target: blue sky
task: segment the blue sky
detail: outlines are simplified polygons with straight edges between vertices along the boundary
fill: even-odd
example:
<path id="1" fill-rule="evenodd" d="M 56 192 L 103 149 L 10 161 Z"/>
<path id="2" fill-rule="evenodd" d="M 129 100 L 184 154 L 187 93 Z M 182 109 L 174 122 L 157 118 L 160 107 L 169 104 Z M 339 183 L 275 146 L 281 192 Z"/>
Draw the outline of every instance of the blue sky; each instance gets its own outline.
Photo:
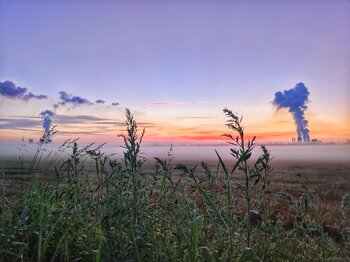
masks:
<path id="1" fill-rule="evenodd" d="M 61 91 L 93 101 L 100 99 L 109 105 L 113 102 L 119 102 L 119 107 L 96 106 L 67 108 L 59 108 L 57 115 L 91 115 L 122 121 L 123 108 L 128 107 L 134 111 L 141 121 L 154 123 L 158 128 L 151 130 L 151 135 L 167 138 L 165 127 L 169 126 L 176 129 L 202 126 L 215 132 L 218 128 L 213 127 L 224 120 L 220 109 L 226 106 L 244 115 L 248 125 L 264 133 L 286 132 L 285 137 L 296 131 L 289 112 L 277 113 L 271 104 L 275 92 L 293 87 L 296 83 L 304 82 L 310 91 L 310 101 L 307 113 L 310 127 L 326 139 L 332 140 L 332 133 L 315 129 L 321 126 L 334 125 L 334 139 L 344 139 L 350 134 L 349 126 L 343 123 L 349 120 L 350 78 L 350 2 L 345 0 L 327 1 L 218 1 L 123 1 L 14 1 L 1 0 L 0 5 L 0 81 L 12 81 L 18 86 L 27 88 L 35 94 L 44 94 L 50 98 L 45 102 L 31 102 L 15 101 L 1 97 L 1 117 L 24 116 L 37 116 L 57 102 Z M 182 117 L 198 117 L 188 122 L 177 120 Z M 211 117 L 218 121 L 203 119 L 199 117 Z M 181 136 L 179 131 L 168 136 Z M 2 129 L 2 133 L 7 136 L 8 130 Z M 17 105 L 16 110 L 10 109 Z"/>

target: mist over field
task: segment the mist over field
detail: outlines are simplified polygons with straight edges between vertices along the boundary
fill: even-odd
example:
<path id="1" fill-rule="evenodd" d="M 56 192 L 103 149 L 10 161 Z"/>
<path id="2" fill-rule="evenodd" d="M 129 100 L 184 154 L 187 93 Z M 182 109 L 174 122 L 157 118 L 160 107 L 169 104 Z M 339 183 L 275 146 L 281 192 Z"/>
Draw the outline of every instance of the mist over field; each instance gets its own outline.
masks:
<path id="1" fill-rule="evenodd" d="M 266 146 L 270 150 L 275 162 L 281 161 L 295 163 L 305 162 L 336 163 L 346 163 L 350 161 L 350 144 L 304 144 L 282 145 L 275 145 L 271 144 Z M 173 145 L 171 152 L 176 161 L 194 161 L 192 162 L 208 161 L 212 162 L 218 160 L 215 150 L 219 152 L 222 158 L 226 160 L 234 160 L 230 154 L 230 145 L 219 145 Z M 25 160 L 30 161 L 38 147 L 38 144 L 25 144 L 22 151 L 19 143 L 5 143 L 1 143 L 0 157 L 2 160 L 18 158 L 23 153 Z M 171 147 L 166 145 L 158 146 L 144 145 L 141 150 L 142 156 L 146 158 L 148 162 L 153 162 L 153 157 L 166 158 Z M 107 144 L 100 150 L 107 155 L 115 154 L 112 158 L 122 158 L 124 149 L 121 144 Z M 44 156 L 52 152 L 56 152 L 61 144 L 45 144 L 43 147 L 45 150 Z M 257 145 L 253 152 L 252 159 L 256 159 L 261 152 L 260 147 Z M 71 149 L 67 148 L 61 157 L 68 157 L 71 153 Z M 87 144 L 79 144 L 82 147 Z"/>

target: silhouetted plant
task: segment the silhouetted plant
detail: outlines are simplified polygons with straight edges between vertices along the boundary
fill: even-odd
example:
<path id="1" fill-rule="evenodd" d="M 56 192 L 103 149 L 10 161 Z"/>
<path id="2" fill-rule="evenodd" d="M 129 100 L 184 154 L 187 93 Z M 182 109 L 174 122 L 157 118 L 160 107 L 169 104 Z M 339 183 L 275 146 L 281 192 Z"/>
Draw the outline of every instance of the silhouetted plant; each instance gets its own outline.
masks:
<path id="1" fill-rule="evenodd" d="M 124 162 L 128 175 L 130 175 L 132 180 L 131 186 L 133 194 L 133 220 L 135 224 L 137 221 L 137 215 L 138 199 L 141 192 L 142 194 L 143 189 L 141 186 L 142 164 L 144 159 L 140 154 L 140 150 L 143 137 L 145 133 L 145 129 L 141 130 L 141 134 L 138 134 L 138 127 L 136 122 L 134 118 L 129 109 L 126 109 L 126 118 L 127 134 L 120 134 L 119 136 L 123 138 L 124 144 L 123 148 L 125 148 L 124 155 Z"/>

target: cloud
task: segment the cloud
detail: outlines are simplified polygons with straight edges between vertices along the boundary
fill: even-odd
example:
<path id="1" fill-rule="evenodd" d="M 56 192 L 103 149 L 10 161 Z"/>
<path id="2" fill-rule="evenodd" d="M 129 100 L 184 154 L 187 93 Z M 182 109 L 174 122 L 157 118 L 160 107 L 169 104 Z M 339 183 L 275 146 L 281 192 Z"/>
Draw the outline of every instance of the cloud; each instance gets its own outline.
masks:
<path id="1" fill-rule="evenodd" d="M 158 101 L 150 103 L 157 106 L 161 106 L 176 105 L 190 105 L 205 104 L 209 102 L 199 101 L 176 101 L 178 102 L 174 101 Z"/>
<path id="2" fill-rule="evenodd" d="M 106 118 L 101 118 L 93 116 L 87 115 L 64 115 L 56 114 L 53 118 L 57 124 L 75 124 L 90 123 L 94 123 L 102 121 L 106 121 L 111 120 Z"/>
<path id="3" fill-rule="evenodd" d="M 60 93 L 59 91 L 60 98 L 60 102 L 58 102 L 58 105 L 63 105 L 70 104 L 74 106 L 85 105 L 92 105 L 93 103 L 86 99 L 79 96 L 75 96 L 71 94 L 66 93 L 65 91 L 61 91 Z M 54 107 L 57 107 L 57 105 L 54 105 Z"/>
<path id="4" fill-rule="evenodd" d="M 40 99 L 38 100 L 47 99 L 47 96 L 45 95 L 34 95 L 33 93 L 29 92 L 29 93 L 23 96 L 23 100 L 27 101 L 34 98 L 35 99 Z"/>
<path id="5" fill-rule="evenodd" d="M 179 116 L 175 118 L 182 119 L 214 119 L 215 117 L 199 116 Z"/>
<path id="6" fill-rule="evenodd" d="M 5 129 L 12 129 L 30 128 L 37 127 L 40 125 L 40 121 L 26 118 L 0 118 L 0 128 Z"/>
<path id="7" fill-rule="evenodd" d="M 13 82 L 9 81 L 4 81 L 6 82 L 0 82 L 0 94 L 7 97 L 12 98 L 16 98 L 21 97 L 27 92 L 27 88 L 25 88 L 17 87 Z"/>
<path id="8" fill-rule="evenodd" d="M 39 127 L 43 126 L 45 129 L 45 134 L 50 138 L 50 133 L 46 130 L 50 130 L 51 123 L 55 123 L 59 131 L 57 135 L 82 135 L 87 134 L 96 135 L 109 133 L 111 134 L 120 132 L 125 129 L 126 124 L 124 120 L 120 121 L 108 118 L 104 118 L 88 115 L 65 115 L 55 114 L 50 110 L 45 110 L 39 114 L 43 117 L 33 116 L 34 117 L 26 116 L 22 116 L 0 117 L 0 129 L 7 129 L 12 131 L 17 130 L 22 130 L 36 132 L 40 130 Z M 147 122 L 138 122 L 138 126 L 141 128 L 151 128 L 155 126 L 154 124 Z"/>
<path id="9" fill-rule="evenodd" d="M 53 105 L 54 109 L 56 109 L 61 106 L 68 105 L 73 105 L 73 107 L 79 106 L 82 105 L 89 105 L 102 104 L 102 105 L 106 103 L 104 100 L 99 99 L 95 100 L 95 103 L 92 102 L 87 99 L 80 96 L 76 96 L 68 93 L 64 91 L 60 91 L 62 92 L 59 92 L 59 102 Z M 111 104 L 113 106 L 117 106 L 120 104 L 116 102 Z"/>
<path id="10" fill-rule="evenodd" d="M 55 123 L 59 125 L 70 124 L 94 124 L 98 123 L 105 124 L 118 124 L 121 126 L 125 125 L 125 122 L 111 121 L 111 119 L 103 118 L 96 117 L 87 115 L 72 115 L 74 116 L 66 115 L 60 115 L 53 112 L 49 110 L 45 110 L 40 113 L 41 117 L 50 116 Z M 31 117 L 13 116 L 11 117 L 6 117 L 0 118 L 0 128 L 16 129 L 21 128 L 40 127 L 40 117 Z"/>
<path id="11" fill-rule="evenodd" d="M 16 84 L 11 81 L 7 81 L 3 82 L 0 82 L 0 95 L 11 99 L 20 99 L 26 101 L 33 99 L 39 99 L 39 100 L 43 99 L 47 99 L 47 95 L 36 95 L 31 92 L 29 92 L 27 88 L 23 88 L 15 85 Z"/>
<path id="12" fill-rule="evenodd" d="M 34 99 L 42 100 L 48 98 L 48 96 L 43 94 L 39 95 L 34 94 L 27 89 L 28 88 L 16 86 L 14 82 L 6 80 L 8 81 L 0 82 L 0 96 L 6 97 L 10 99 L 17 99 L 27 101 Z M 64 91 L 59 91 L 59 101 L 52 105 L 54 109 L 58 109 L 60 106 L 69 105 L 74 107 L 82 105 L 93 105 L 98 104 L 103 105 L 107 102 L 101 99 L 97 99 L 94 103 L 83 97 L 70 94 Z M 118 106 L 121 105 L 117 102 L 113 102 L 110 106 Z"/>
<path id="13" fill-rule="evenodd" d="M 126 122 L 119 121 L 115 121 L 111 120 L 109 121 L 101 121 L 97 122 L 97 124 L 108 125 L 123 126 L 127 125 L 124 123 Z"/>
<path id="14" fill-rule="evenodd" d="M 104 134 L 93 130 L 94 131 L 59 131 L 60 136 L 61 135 L 65 135 L 78 136 L 78 137 L 82 135 L 95 135 L 93 136 Z"/>
<path id="15" fill-rule="evenodd" d="M 90 124 L 107 125 L 122 126 L 126 126 L 125 121 L 119 121 L 108 118 L 103 118 L 87 115 L 63 115 L 55 114 L 57 115 L 53 116 L 53 120 L 58 124 Z M 149 126 L 147 127 L 155 126 L 151 123 L 147 122 L 138 122 L 138 125 L 142 127 Z"/>

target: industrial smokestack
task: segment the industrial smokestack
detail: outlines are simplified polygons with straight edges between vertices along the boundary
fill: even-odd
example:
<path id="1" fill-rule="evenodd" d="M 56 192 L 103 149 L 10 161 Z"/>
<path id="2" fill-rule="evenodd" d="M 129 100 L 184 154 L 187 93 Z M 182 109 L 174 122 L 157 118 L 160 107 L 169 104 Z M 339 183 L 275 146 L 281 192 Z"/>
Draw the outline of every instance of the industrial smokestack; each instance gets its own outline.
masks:
<path id="1" fill-rule="evenodd" d="M 42 117 L 44 132 L 44 134 L 43 137 L 39 140 L 44 143 L 49 143 L 52 141 L 51 138 L 51 124 L 52 122 L 51 118 L 55 113 L 49 110 L 44 110 L 46 111 L 42 111 L 40 114 L 43 118 Z"/>
<path id="2" fill-rule="evenodd" d="M 307 108 L 306 104 L 309 100 L 308 101 L 309 92 L 306 86 L 302 83 L 298 83 L 294 88 L 288 90 L 284 90 L 283 92 L 279 91 L 275 93 L 275 97 L 273 101 L 273 105 L 276 106 L 277 110 L 284 108 L 287 108 L 292 115 L 296 125 L 297 139 L 298 142 L 309 142 L 310 138 L 308 126 L 308 121 L 305 119 L 304 112 Z"/>

